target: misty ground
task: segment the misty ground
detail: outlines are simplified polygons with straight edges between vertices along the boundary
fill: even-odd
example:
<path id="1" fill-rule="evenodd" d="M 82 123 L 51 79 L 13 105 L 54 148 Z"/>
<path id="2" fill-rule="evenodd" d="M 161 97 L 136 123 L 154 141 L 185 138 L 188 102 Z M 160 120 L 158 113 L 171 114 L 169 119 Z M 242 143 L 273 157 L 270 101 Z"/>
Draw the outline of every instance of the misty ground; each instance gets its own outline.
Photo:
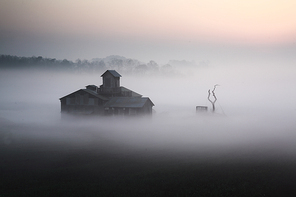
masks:
<path id="1" fill-rule="evenodd" d="M 179 134 L 167 125 L 156 131 L 149 130 L 160 124 L 155 124 L 155 120 L 140 119 L 127 119 L 107 118 L 100 121 L 78 119 L 74 122 L 62 121 L 52 125 L 16 123 L 1 119 L 1 161 L 0 165 L 1 177 L 1 196 L 283 196 L 294 196 L 296 192 L 295 184 L 296 178 L 296 161 L 294 140 L 268 140 L 269 143 L 260 142 L 239 145 L 231 142 L 224 144 L 223 140 L 216 142 L 206 139 L 207 145 L 201 143 L 204 139 L 197 139 L 198 135 L 191 134 L 186 130 Z M 163 129 L 172 129 L 172 134 L 167 139 L 160 136 L 154 140 L 150 137 Z M 117 122 L 126 128 L 121 130 L 119 126 L 107 126 L 106 122 Z M 183 134 L 195 136 L 196 140 L 190 140 L 180 136 Z M 141 132 L 151 132 L 146 135 Z M 141 123 L 141 127 L 135 125 Z M 180 141 L 175 140 L 179 137 Z"/>

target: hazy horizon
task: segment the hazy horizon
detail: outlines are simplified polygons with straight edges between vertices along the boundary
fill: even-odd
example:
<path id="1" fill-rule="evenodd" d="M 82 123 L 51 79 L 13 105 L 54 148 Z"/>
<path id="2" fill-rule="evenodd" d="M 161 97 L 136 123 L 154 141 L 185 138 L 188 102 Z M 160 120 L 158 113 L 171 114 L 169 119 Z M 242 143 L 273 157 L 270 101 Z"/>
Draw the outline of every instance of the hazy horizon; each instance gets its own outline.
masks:
<path id="1" fill-rule="evenodd" d="M 213 61 L 221 56 L 231 58 L 230 54 L 243 53 L 259 53 L 263 51 L 275 54 L 283 52 L 290 53 L 295 52 L 296 31 L 295 12 L 296 5 L 294 1 L 279 2 L 275 0 L 271 1 L 258 0 L 246 1 L 233 1 L 221 2 L 204 0 L 196 2 L 188 0 L 184 1 L 157 1 L 141 2 L 133 0 L 121 1 L 109 1 L 91 0 L 83 1 L 79 0 L 71 1 L 42 1 L 30 0 L 26 1 L 18 0 L 11 1 L 3 0 L 0 4 L 0 26 L 1 30 L 0 37 L 1 44 L 0 49 L 1 54 L 24 56 L 40 56 L 61 59 L 65 58 L 73 61 L 77 59 L 89 59 L 111 55 L 120 55 L 146 62 L 153 60 L 163 65 L 172 59 L 194 61 L 198 62 L 205 60 Z"/>

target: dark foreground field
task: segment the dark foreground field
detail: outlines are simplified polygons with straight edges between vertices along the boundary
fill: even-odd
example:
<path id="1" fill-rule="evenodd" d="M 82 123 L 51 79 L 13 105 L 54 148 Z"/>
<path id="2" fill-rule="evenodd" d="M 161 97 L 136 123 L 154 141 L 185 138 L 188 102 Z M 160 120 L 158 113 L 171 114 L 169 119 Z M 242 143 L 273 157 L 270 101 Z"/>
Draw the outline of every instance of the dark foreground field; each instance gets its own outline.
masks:
<path id="1" fill-rule="evenodd" d="M 104 138 L 93 140 L 88 143 L 77 143 L 73 138 L 69 140 L 62 139 L 58 140 L 46 139 L 46 135 L 38 138 L 23 136 L 15 136 L 2 136 L 0 154 L 1 158 L 0 167 L 1 180 L 0 185 L 0 196 L 106 196 L 296 196 L 296 162 L 294 158 L 277 153 L 277 157 L 262 157 L 263 151 L 259 153 L 240 150 L 217 151 L 211 155 L 211 151 L 203 152 L 157 149 L 141 147 L 137 149 L 126 144 L 117 142 Z M 34 128 L 37 129 L 50 130 L 50 127 Z M 269 152 L 266 148 L 266 154 L 273 155 Z M 26 129 L 31 129 L 28 125 Z"/>

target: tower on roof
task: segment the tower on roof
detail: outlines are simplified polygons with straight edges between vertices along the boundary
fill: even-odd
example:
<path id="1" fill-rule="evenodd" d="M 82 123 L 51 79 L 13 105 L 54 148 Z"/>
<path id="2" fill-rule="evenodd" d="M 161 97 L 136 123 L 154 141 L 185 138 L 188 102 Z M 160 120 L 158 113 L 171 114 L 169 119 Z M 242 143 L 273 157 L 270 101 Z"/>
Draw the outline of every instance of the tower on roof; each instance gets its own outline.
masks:
<path id="1" fill-rule="evenodd" d="M 114 70 L 108 70 L 101 75 L 101 76 L 103 79 L 103 83 L 100 88 L 103 94 L 104 93 L 120 93 L 120 79 L 121 75 L 117 72 Z"/>
<path id="2" fill-rule="evenodd" d="M 100 76 L 103 77 L 103 87 L 106 88 L 115 88 L 120 87 L 120 79 L 121 75 L 117 72 L 114 70 L 108 70 Z"/>

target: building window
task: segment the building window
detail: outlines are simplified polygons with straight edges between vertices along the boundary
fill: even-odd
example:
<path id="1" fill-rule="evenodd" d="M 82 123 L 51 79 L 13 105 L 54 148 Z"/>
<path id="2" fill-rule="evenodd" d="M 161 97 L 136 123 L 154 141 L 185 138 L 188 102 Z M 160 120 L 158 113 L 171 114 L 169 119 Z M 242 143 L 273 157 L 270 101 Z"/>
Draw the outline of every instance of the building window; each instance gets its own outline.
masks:
<path id="1" fill-rule="evenodd" d="M 94 105 L 95 99 L 93 98 L 89 98 L 89 103 L 87 104 L 91 105 Z"/>

